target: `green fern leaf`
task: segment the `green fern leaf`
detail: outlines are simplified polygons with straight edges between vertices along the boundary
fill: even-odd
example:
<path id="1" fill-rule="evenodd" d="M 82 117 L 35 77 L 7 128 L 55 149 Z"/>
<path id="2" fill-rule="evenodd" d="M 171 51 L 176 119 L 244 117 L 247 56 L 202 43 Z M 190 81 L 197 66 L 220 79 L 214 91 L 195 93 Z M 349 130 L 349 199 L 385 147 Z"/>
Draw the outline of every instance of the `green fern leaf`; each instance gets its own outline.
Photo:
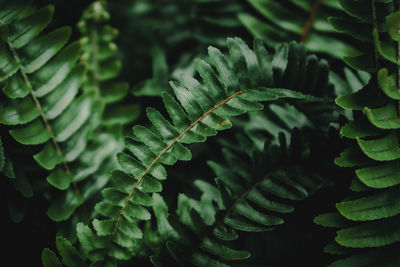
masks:
<path id="1" fill-rule="evenodd" d="M 345 217 L 351 220 L 363 221 L 367 221 L 380 219 L 385 218 L 392 217 L 398 214 L 400 210 L 397 206 L 398 204 L 397 195 L 398 197 L 398 188 L 391 188 L 389 190 L 365 197 L 359 198 L 355 200 L 341 202 L 336 204 L 338 211 Z"/>

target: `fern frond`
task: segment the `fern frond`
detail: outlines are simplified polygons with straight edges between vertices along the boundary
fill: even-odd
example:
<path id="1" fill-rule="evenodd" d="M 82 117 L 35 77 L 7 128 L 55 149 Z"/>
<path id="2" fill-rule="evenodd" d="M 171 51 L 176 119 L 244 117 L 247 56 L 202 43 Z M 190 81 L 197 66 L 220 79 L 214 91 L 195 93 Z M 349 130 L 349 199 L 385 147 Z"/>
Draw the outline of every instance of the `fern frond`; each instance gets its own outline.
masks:
<path id="1" fill-rule="evenodd" d="M 209 48 L 210 63 L 200 59 L 196 61 L 197 71 L 202 79 L 202 83 L 192 77 L 182 76 L 179 83 L 174 81 L 170 83 L 178 102 L 170 93 L 163 92 L 162 97 L 166 110 L 172 121 L 167 120 L 162 113 L 153 108 L 146 109 L 147 115 L 152 124 L 151 128 L 138 125 L 133 128 L 134 138 L 127 139 L 127 149 L 131 152 L 118 154 L 119 162 L 125 172 L 117 171 L 113 173 L 114 186 L 103 190 L 104 200 L 96 205 L 96 210 L 107 219 L 95 219 L 92 224 L 97 233 L 91 233 L 93 240 L 104 238 L 112 242 L 101 248 L 105 252 L 103 256 L 125 260 L 130 258 L 135 250 L 138 240 L 142 238 L 142 232 L 136 224 L 140 221 L 150 219 L 150 214 L 145 207 L 151 206 L 153 202 L 149 194 L 161 191 L 161 181 L 166 179 L 167 175 L 164 165 L 172 165 L 178 160 L 191 160 L 191 151 L 183 145 L 198 142 L 204 142 L 208 136 L 216 135 L 217 131 L 231 128 L 231 123 L 227 117 L 240 115 L 250 110 L 260 110 L 263 106 L 257 102 L 284 99 L 297 99 L 308 101 L 320 101 L 320 98 L 302 94 L 300 91 L 305 88 L 318 95 L 322 95 L 320 88 L 328 89 L 327 82 L 328 71 L 324 61 L 315 65 L 320 67 L 316 83 L 309 84 L 304 77 L 315 64 L 306 65 L 307 59 L 315 60 L 315 56 L 307 56 L 302 46 L 295 43 L 282 45 L 275 56 L 271 59 L 261 42 L 256 40 L 253 51 L 239 38 L 230 38 L 227 42 L 229 49 L 229 56 L 225 56 L 221 51 L 213 47 Z M 302 80 L 301 86 L 292 82 L 295 80 Z M 305 63 L 299 69 L 299 61 Z M 90 252 L 95 247 L 86 247 Z M 289 90 L 295 88 L 299 91 Z"/>
<path id="2" fill-rule="evenodd" d="M 348 257 L 334 262 L 330 266 L 343 266 L 398 265 L 399 259 L 395 252 L 399 243 L 399 211 L 397 198 L 400 182 L 398 175 L 398 160 L 400 156 L 398 148 L 398 104 L 397 91 L 399 87 L 398 73 L 398 32 L 394 33 L 400 26 L 398 6 L 395 2 L 383 1 L 365 1 L 362 5 L 353 1 L 344 0 L 340 2 L 349 16 L 330 19 L 337 30 L 350 34 L 363 43 L 364 52 L 361 56 L 344 58 L 345 62 L 354 69 L 370 72 L 372 77 L 368 84 L 355 93 L 337 98 L 336 103 L 343 108 L 353 110 L 355 115 L 354 120 L 343 126 L 340 133 L 349 140 L 350 146 L 335 161 L 339 166 L 355 168 L 355 176 L 350 187 L 353 192 L 347 198 L 336 204 L 337 212 L 335 216 L 343 216 L 340 220 L 348 223 L 336 225 L 338 229 L 335 240 L 336 244 L 334 252 L 340 250 L 344 251 L 348 248 L 360 248 L 356 255 L 349 249 Z M 317 224 L 323 217 L 329 215 L 322 215 L 316 218 Z M 371 30 L 365 31 L 358 31 L 360 27 Z M 332 250 L 327 248 L 328 252 Z"/>
<path id="3" fill-rule="evenodd" d="M 22 13 L 15 13 L 14 17 L 5 16 L 1 18 L 3 27 L 7 27 L 7 35 L 1 43 L 3 56 L 2 60 L 3 64 L 17 66 L 11 70 L 7 68 L 2 68 L 1 81 L 6 83 L 2 90 L 6 95 L 15 100 L 9 101 L 1 112 L 1 123 L 8 125 L 22 125 L 21 127 L 11 130 L 10 134 L 19 142 L 23 144 L 40 144 L 48 142 L 44 150 L 34 156 L 40 165 L 46 169 L 53 169 L 58 164 L 63 163 L 67 177 L 70 173 L 67 161 L 63 157 L 66 152 L 62 152 L 60 144 L 74 134 L 86 120 L 89 114 L 90 100 L 87 96 L 83 96 L 74 101 L 74 109 L 68 109 L 70 114 L 66 118 L 57 116 L 68 107 L 74 99 L 77 92 L 84 73 L 82 66 L 77 66 L 72 73 L 71 71 L 78 57 L 80 48 L 78 43 L 73 43 L 56 55 L 68 40 L 70 33 L 70 28 L 62 28 L 34 39 L 47 25 L 50 21 L 54 11 L 53 6 L 47 6 L 24 18 Z M 65 96 L 65 91 L 70 87 L 73 95 L 62 101 L 63 105 L 57 105 L 56 101 Z M 82 111 L 82 117 L 76 116 L 74 123 L 67 124 L 66 120 L 71 120 L 71 113 Z M 14 11 L 12 3 L 8 8 L 2 9 L 7 16 L 9 10 Z M 69 75 L 66 89 L 61 83 Z M 31 63 L 30 67 L 25 69 L 24 61 Z M 21 31 L 30 24 L 31 31 Z M 53 97 L 42 98 L 51 92 Z M 54 126 L 49 123 L 49 119 L 54 119 Z"/>
<path id="4" fill-rule="evenodd" d="M 95 152 L 92 144 L 88 146 L 91 135 L 98 126 L 102 109 L 91 92 L 80 92 L 86 73 L 85 65 L 77 63 L 81 52 L 81 42 L 74 42 L 67 45 L 71 32 L 70 27 L 62 27 L 49 32 L 44 31 L 52 19 L 54 7 L 50 5 L 39 9 L 31 5 L 31 1 L 2 1 L 2 7 L 0 20 L 2 24 L 1 57 L 0 81 L 5 84 L 2 88 L 2 108 L 0 112 L 0 123 L 10 126 L 9 134 L 18 142 L 25 145 L 38 147 L 39 151 L 33 157 L 38 164 L 49 172 L 47 179 L 48 183 L 57 189 L 62 190 L 53 195 L 55 199 L 48 212 L 49 217 L 56 221 L 62 221 L 68 219 L 77 207 L 81 206 L 90 196 L 85 192 L 81 191 L 78 184 L 99 168 L 106 154 L 118 145 L 109 135 L 103 134 L 98 137 L 96 143 L 102 142 L 101 147 L 97 147 Z M 103 147 L 103 142 L 108 144 Z"/>
<path id="5" fill-rule="evenodd" d="M 120 60 L 116 59 L 117 46 L 113 41 L 118 35 L 118 30 L 109 25 L 110 15 L 107 9 L 107 1 L 95 1 L 83 12 L 82 17 L 78 25 L 78 27 L 82 34 L 81 42 L 83 43 L 82 48 L 83 52 L 81 56 L 80 61 L 86 65 L 88 70 L 87 78 L 83 86 L 84 92 L 94 92 L 97 98 L 105 107 L 101 123 L 103 127 L 113 128 L 117 128 L 132 122 L 139 116 L 139 108 L 138 104 L 126 104 L 122 102 L 128 95 L 129 85 L 127 82 L 121 82 L 116 79 L 120 73 L 122 65 Z"/>
<path id="6" fill-rule="evenodd" d="M 240 142 L 238 151 L 250 151 L 249 155 L 242 156 L 227 149 L 222 150 L 226 164 L 211 161 L 207 163 L 216 174 L 215 185 L 199 179 L 194 182 L 194 187 L 201 191 L 201 196 L 200 200 L 191 199 L 183 194 L 179 194 L 177 214 L 179 219 L 169 216 L 170 223 L 178 234 L 178 238 L 172 236 L 168 238 L 166 246 L 170 256 L 183 266 L 209 266 L 213 264 L 220 266 L 229 266 L 233 263 L 240 260 L 244 261 L 250 257 L 250 253 L 229 248 L 229 243 L 235 240 L 241 235 L 236 232 L 260 232 L 271 231 L 280 225 L 284 223 L 284 217 L 293 212 L 295 203 L 305 199 L 318 188 L 331 184 L 322 177 L 318 170 L 309 172 L 303 158 L 305 153 L 304 149 L 297 149 L 304 143 L 304 139 L 299 136 L 300 132 L 296 128 L 292 133 L 290 144 L 288 146 L 282 133 L 279 138 L 280 142 L 278 145 L 265 143 L 265 147 L 260 151 L 254 146 L 250 140 Z M 158 255 L 152 257 L 152 262 L 157 266 L 166 266 L 162 263 L 168 262 L 168 255 L 162 250 Z M 156 214 L 156 219 L 161 215 L 165 217 L 165 214 Z"/>
<path id="7" fill-rule="evenodd" d="M 67 193 L 62 197 L 63 201 L 55 200 L 48 211 L 50 217 L 58 221 L 62 221 L 72 215 L 71 219 L 74 223 L 61 232 L 72 240 L 76 239 L 75 223 L 83 218 L 86 223 L 96 216 L 94 212 L 89 216 L 83 212 L 79 213 L 74 212 L 74 206 L 91 201 L 95 203 L 100 196 L 100 192 L 110 180 L 109 174 L 111 170 L 118 168 L 118 163 L 115 158 L 116 154 L 123 149 L 123 140 L 122 136 L 126 126 L 139 116 L 139 105 L 127 103 L 129 84 L 126 82 L 121 82 L 118 77 L 121 69 L 121 61 L 116 57 L 117 47 L 114 41 L 118 34 L 117 30 L 109 25 L 110 15 L 107 9 L 107 1 L 95 1 L 85 9 L 77 26 L 82 34 L 81 40 L 82 46 L 82 51 L 79 62 L 86 66 L 87 71 L 82 86 L 82 92 L 93 95 L 93 100 L 99 111 L 96 117 L 92 118 L 96 126 L 94 131 L 101 134 L 92 135 L 85 150 L 80 155 L 79 162 L 76 166 L 77 173 L 74 178 L 76 182 L 81 182 L 84 192 L 80 198 Z M 88 177 L 95 177 L 95 179 L 85 179 Z"/>
<path id="8" fill-rule="evenodd" d="M 335 1 L 308 0 L 304 1 L 298 1 L 294 0 L 282 2 L 278 2 L 269 0 L 247 0 L 250 4 L 265 20 L 261 20 L 256 16 L 249 13 L 241 13 L 237 16 L 241 22 L 254 37 L 264 40 L 272 47 L 281 42 L 286 42 L 292 40 L 303 42 L 308 50 L 317 53 L 323 53 L 335 58 L 339 58 L 351 54 L 357 53 L 355 47 L 335 32 L 334 28 L 327 22 L 327 17 L 336 16 L 344 13 L 340 5 Z"/>

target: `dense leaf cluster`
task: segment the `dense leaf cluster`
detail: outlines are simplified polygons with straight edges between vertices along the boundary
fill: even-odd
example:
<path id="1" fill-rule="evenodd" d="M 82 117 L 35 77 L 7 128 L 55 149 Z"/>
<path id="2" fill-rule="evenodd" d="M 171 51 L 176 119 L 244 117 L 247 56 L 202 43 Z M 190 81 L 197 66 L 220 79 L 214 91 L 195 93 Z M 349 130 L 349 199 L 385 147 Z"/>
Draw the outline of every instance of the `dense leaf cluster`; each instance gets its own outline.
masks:
<path id="1" fill-rule="evenodd" d="M 395 266 L 399 265 L 400 161 L 399 135 L 400 66 L 400 3 L 396 0 L 298 0 L 282 1 L 166 0 L 110 1 L 96 0 L 89 3 L 41 0 L 0 0 L 0 166 L 9 217 L 15 222 L 10 231 L 10 251 L 18 247 L 19 255 L 26 253 L 20 246 L 39 249 L 29 264 L 48 267 L 105 266 L 297 266 Z M 19 257 L 14 264 L 22 264 L 24 257 Z M 28 236 L 38 236 L 26 242 Z"/>

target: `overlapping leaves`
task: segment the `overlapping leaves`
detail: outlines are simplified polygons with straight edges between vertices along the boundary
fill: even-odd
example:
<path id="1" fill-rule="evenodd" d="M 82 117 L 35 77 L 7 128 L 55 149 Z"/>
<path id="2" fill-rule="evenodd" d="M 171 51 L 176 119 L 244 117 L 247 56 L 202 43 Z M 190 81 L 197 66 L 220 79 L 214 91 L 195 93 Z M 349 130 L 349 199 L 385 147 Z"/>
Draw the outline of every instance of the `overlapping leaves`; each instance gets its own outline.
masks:
<path id="1" fill-rule="evenodd" d="M 72 267 L 84 267 L 89 266 L 85 262 L 83 257 L 71 243 L 70 241 L 62 237 L 56 237 L 56 247 L 60 255 L 62 260 L 60 261 L 57 255 L 52 250 L 48 249 L 44 249 L 42 253 L 42 259 L 43 267 L 59 267 L 63 266 Z"/>
<path id="2" fill-rule="evenodd" d="M 160 96 L 161 92 L 165 90 L 171 77 L 175 78 L 175 74 L 179 75 L 181 71 L 193 72 L 193 59 L 210 45 L 218 47 L 225 46 L 225 39 L 230 36 L 237 36 L 241 30 L 241 25 L 235 15 L 243 9 L 242 1 L 232 0 L 228 2 L 221 0 L 195 0 L 191 1 L 179 0 L 168 0 L 161 3 L 156 0 L 139 0 L 137 1 L 110 1 L 110 8 L 114 17 L 120 21 L 119 29 L 124 37 L 120 39 L 121 48 L 127 68 L 123 71 L 125 76 L 136 84 L 132 91 L 135 96 Z M 135 69 L 136 76 L 131 75 L 131 69 Z M 149 77 L 148 71 L 152 71 L 152 76 Z"/>
<path id="3" fill-rule="evenodd" d="M 81 88 L 86 76 L 86 69 L 84 65 L 77 63 L 81 53 L 81 45 L 79 41 L 67 44 L 72 30 L 68 26 L 49 31 L 45 29 L 51 21 L 55 9 L 51 5 L 40 8 L 31 5 L 31 1 L 19 0 L 17 1 L 2 1 L 0 14 L 1 28 L 1 57 L 0 80 L 2 84 L 0 123 L 10 126 L 9 134 L 19 143 L 37 148 L 38 152 L 32 156 L 39 165 L 48 171 L 47 182 L 56 188 L 63 191 L 52 196 L 52 203 L 47 213 L 50 218 L 56 221 L 62 221 L 68 219 L 74 211 L 93 195 L 95 191 L 100 189 L 106 180 L 90 181 L 81 185 L 77 183 L 84 180 L 99 169 L 104 159 L 114 151 L 117 145 L 116 141 L 108 134 L 99 134 L 95 139 L 91 139 L 92 132 L 98 127 L 103 108 L 97 100 L 92 92 L 82 92 Z"/>
<path id="4" fill-rule="evenodd" d="M 273 47 L 281 42 L 286 42 L 290 40 L 294 40 L 304 42 L 307 49 L 313 52 L 328 54 L 334 58 L 338 58 L 352 54 L 357 52 L 353 45 L 337 34 L 326 18 L 333 16 L 337 16 L 344 13 L 338 1 L 302 0 L 278 1 L 268 0 L 247 0 L 250 4 L 264 19 L 260 19 L 256 16 L 249 13 L 239 13 L 238 18 L 250 33 L 255 37 L 266 41 L 269 45 Z"/>
<path id="5" fill-rule="evenodd" d="M 279 135 L 279 145 L 270 145 L 266 142 L 263 150 L 257 149 L 252 142 L 243 136 L 239 137 L 238 151 L 246 151 L 246 154 L 239 155 L 227 149 L 222 150 L 226 163 L 223 164 L 211 161 L 207 163 L 213 170 L 217 177 L 214 184 L 201 180 L 196 180 L 193 185 L 202 192 L 200 200 L 190 198 L 183 194 L 179 195 L 178 202 L 177 217 L 170 215 L 169 222 L 179 237 L 167 235 L 166 231 L 159 231 L 168 240 L 166 244 L 167 251 L 162 251 L 157 255 L 152 257 L 152 262 L 157 266 L 164 266 L 171 261 L 170 257 L 183 266 L 230 266 L 230 262 L 245 260 L 251 256 L 249 252 L 230 248 L 229 243 L 239 238 L 238 232 L 259 232 L 270 231 L 284 222 L 283 216 L 294 211 L 293 203 L 303 200 L 316 190 L 330 183 L 317 172 L 310 172 L 305 161 L 313 159 L 303 149 L 308 149 L 304 144 L 304 137 L 301 137 L 299 129 L 295 129 L 292 133 L 289 147 L 283 134 Z M 166 208 L 164 212 L 156 211 L 157 223 L 164 225 L 163 220 L 166 216 Z M 162 203 L 156 198 L 158 205 Z"/>
<path id="6" fill-rule="evenodd" d="M 304 95 L 300 91 L 305 89 L 322 96 L 321 88 L 327 90 L 328 70 L 326 63 L 306 54 L 303 46 L 295 43 L 282 45 L 273 57 L 268 54 L 261 41 L 255 41 L 253 51 L 239 38 L 229 38 L 227 42 L 230 55 L 225 55 L 218 49 L 210 47 L 208 62 L 200 59 L 196 60 L 196 69 L 202 81 L 186 76 L 181 76 L 179 82 L 170 82 L 175 97 L 165 91 L 161 94 L 167 112 L 171 120 L 166 119 L 161 112 L 151 107 L 147 108 L 146 113 L 152 124 L 151 128 L 139 125 L 133 127 L 134 137 L 126 140 L 127 151 L 118 155 L 118 160 L 124 171 L 114 171 L 113 176 L 114 186 L 103 190 L 104 201 L 97 204 L 96 211 L 105 217 L 92 222 L 95 233 L 87 226 L 80 224 L 80 240 L 92 261 L 106 260 L 110 257 L 125 260 L 131 257 L 143 235 L 137 222 L 150 219 L 150 213 L 146 208 L 154 202 L 149 194 L 162 191 L 161 182 L 167 178 L 166 165 L 171 165 L 180 160 L 191 160 L 191 152 L 184 144 L 203 142 L 210 136 L 216 135 L 217 131 L 231 128 L 231 123 L 227 118 L 253 110 L 259 110 L 264 107 L 258 102 L 282 99 L 299 99 L 303 101 L 321 101 L 320 98 Z M 318 76 L 313 75 L 316 65 Z M 313 73 L 312 79 L 306 75 Z M 294 87 L 299 91 L 289 90 Z"/>

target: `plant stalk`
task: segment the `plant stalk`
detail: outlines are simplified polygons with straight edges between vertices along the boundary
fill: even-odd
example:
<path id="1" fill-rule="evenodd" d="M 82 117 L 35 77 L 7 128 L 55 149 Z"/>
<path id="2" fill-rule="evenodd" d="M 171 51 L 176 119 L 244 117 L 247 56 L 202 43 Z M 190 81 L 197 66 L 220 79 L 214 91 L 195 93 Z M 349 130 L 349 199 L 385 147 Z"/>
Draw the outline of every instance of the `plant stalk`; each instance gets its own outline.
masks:
<path id="1" fill-rule="evenodd" d="M 299 41 L 299 42 L 304 43 L 306 43 L 311 30 L 315 22 L 316 17 L 321 4 L 324 1 L 322 0 L 315 0 L 315 1 L 312 7 L 311 8 L 309 17 L 302 29 L 301 31 L 301 35 Z"/>

